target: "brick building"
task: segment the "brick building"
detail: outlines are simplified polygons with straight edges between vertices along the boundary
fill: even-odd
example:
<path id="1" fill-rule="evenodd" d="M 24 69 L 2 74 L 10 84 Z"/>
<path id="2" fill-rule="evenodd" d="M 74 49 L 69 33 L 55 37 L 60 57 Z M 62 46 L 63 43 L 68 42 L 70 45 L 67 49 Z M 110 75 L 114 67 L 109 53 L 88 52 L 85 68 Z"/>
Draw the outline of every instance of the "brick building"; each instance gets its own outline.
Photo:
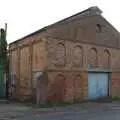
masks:
<path id="1" fill-rule="evenodd" d="M 46 92 L 43 95 L 47 100 L 52 101 L 71 101 L 75 100 L 96 99 L 102 98 L 110 96 L 119 96 L 120 92 L 120 36 L 118 31 L 101 15 L 102 11 L 97 7 L 91 7 L 84 11 L 53 24 L 37 31 L 14 42 L 9 45 L 10 63 L 11 85 L 15 87 L 11 89 L 11 97 L 21 100 L 35 98 L 36 84 L 36 76 L 42 73 L 42 80 L 41 85 L 45 86 L 41 89 Z"/>

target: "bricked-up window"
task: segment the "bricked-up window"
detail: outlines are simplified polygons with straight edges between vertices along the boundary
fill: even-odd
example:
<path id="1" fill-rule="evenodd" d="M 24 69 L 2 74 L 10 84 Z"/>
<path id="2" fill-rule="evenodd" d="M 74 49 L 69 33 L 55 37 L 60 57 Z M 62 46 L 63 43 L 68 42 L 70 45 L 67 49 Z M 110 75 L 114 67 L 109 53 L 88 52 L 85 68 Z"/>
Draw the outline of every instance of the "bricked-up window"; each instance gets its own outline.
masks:
<path id="1" fill-rule="evenodd" d="M 81 40 L 79 39 L 83 37 L 82 36 L 83 28 L 82 27 L 78 27 L 78 29 L 77 27 L 75 31 L 76 33 L 76 40 Z"/>
<path id="2" fill-rule="evenodd" d="M 65 65 L 65 48 L 64 44 L 60 43 L 58 43 L 56 47 L 56 52 L 55 50 L 56 54 L 56 58 L 55 56 L 56 60 L 56 63 L 54 64 L 59 65 Z"/>
<path id="3" fill-rule="evenodd" d="M 108 50 L 104 50 L 104 68 L 110 68 L 110 54 Z"/>
<path id="4" fill-rule="evenodd" d="M 81 75 L 76 75 L 74 79 L 74 99 L 79 100 L 80 100 L 81 95 L 82 91 L 81 88 L 82 90 L 82 80 Z"/>
<path id="5" fill-rule="evenodd" d="M 56 75 L 54 79 L 52 84 L 51 85 L 49 97 L 48 96 L 49 101 L 63 101 L 64 100 L 65 92 L 65 76 L 63 74 L 59 74 L 57 75 Z"/>
<path id="6" fill-rule="evenodd" d="M 88 67 L 93 67 L 93 68 L 98 66 L 97 54 L 97 50 L 94 48 L 92 48 L 88 54 Z"/>
<path id="7" fill-rule="evenodd" d="M 82 65 L 82 56 L 83 58 L 82 54 L 82 50 L 81 46 L 77 46 L 79 45 L 75 46 L 74 50 L 73 53 L 74 51 L 73 57 L 74 55 L 73 60 L 74 67 L 75 66 L 81 67 Z"/>
<path id="8" fill-rule="evenodd" d="M 98 33 L 102 32 L 102 28 L 100 24 L 97 24 L 96 27 L 96 32 Z"/>

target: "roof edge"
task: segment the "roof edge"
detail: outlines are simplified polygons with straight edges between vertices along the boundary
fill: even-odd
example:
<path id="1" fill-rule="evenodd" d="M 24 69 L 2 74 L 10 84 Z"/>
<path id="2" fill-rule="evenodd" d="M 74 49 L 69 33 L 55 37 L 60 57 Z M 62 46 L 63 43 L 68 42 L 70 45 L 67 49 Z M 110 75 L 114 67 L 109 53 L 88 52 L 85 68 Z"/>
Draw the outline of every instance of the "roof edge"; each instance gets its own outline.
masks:
<path id="1" fill-rule="evenodd" d="M 78 13 L 66 18 L 52 24 L 44 27 L 40 29 L 25 36 L 21 38 L 10 43 L 8 44 L 10 45 L 19 41 L 26 38 L 36 34 L 44 31 L 52 27 L 54 27 L 54 25 L 57 25 L 63 23 L 65 21 L 67 21 L 71 20 L 76 19 L 74 18 L 80 15 L 86 13 L 84 12 L 91 11 L 95 11 L 97 15 L 100 15 L 102 13 L 101 8 L 100 10 L 98 6 L 93 6 L 91 7 L 90 7 L 87 9 L 80 12 L 78 12 Z M 89 14 L 89 13 L 88 12 L 88 14 Z M 84 16 L 85 15 L 83 15 L 83 16 Z M 72 18 L 73 18 L 74 19 L 72 19 Z"/>

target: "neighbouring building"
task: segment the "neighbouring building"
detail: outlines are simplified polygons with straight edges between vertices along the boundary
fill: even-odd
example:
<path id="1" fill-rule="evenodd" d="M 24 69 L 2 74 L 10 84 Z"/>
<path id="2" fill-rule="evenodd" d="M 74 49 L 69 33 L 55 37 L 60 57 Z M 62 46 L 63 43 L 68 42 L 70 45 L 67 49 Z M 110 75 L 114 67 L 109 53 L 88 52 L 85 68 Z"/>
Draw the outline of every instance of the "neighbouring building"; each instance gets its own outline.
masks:
<path id="1" fill-rule="evenodd" d="M 87 100 L 99 99 L 99 98 L 120 96 L 120 35 L 118 31 L 101 15 L 102 11 L 97 7 L 91 7 L 84 11 L 72 16 L 62 20 L 56 23 L 39 30 L 31 34 L 9 44 L 10 66 L 11 99 L 12 98 L 20 100 L 35 99 L 36 93 L 36 86 L 40 85 L 42 97 L 47 99 L 49 101 L 60 101 Z M 41 81 L 39 84 L 36 81 L 37 77 L 42 74 Z"/>

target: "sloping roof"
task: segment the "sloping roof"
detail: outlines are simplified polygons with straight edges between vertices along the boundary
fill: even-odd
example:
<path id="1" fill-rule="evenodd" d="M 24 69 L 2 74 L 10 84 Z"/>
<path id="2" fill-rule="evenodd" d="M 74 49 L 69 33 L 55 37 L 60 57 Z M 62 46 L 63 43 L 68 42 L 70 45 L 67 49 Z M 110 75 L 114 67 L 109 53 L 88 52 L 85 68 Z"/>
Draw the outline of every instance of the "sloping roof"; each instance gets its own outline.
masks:
<path id="1" fill-rule="evenodd" d="M 47 26 L 34 32 L 19 39 L 9 44 L 11 44 L 21 40 L 36 34 L 44 31 L 50 28 L 60 24 L 67 23 L 67 22 L 80 18 L 78 19 L 88 16 L 99 15 L 103 12 L 96 6 L 92 7 L 91 7 L 83 11 L 69 17 L 59 21 L 53 24 Z"/>

